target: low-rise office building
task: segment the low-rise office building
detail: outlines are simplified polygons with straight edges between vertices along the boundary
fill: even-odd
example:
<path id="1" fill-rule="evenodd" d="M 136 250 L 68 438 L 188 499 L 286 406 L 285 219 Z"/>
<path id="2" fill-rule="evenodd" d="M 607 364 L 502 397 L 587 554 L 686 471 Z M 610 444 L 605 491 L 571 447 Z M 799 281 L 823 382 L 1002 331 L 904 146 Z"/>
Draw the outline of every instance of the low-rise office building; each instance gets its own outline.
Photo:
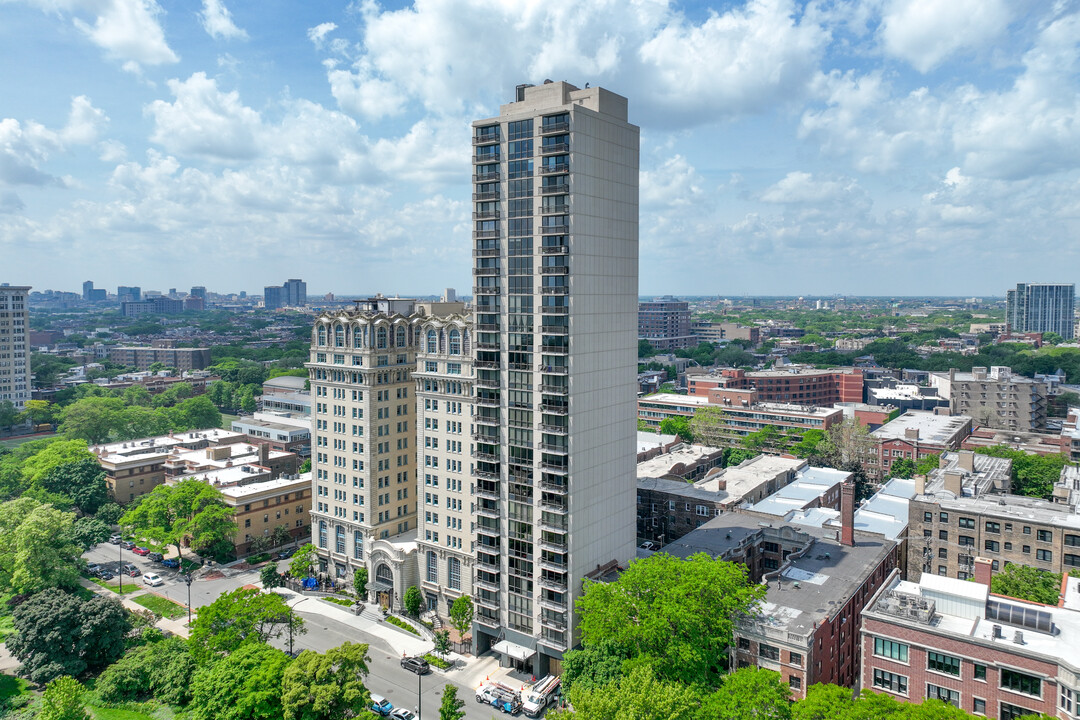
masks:
<path id="1" fill-rule="evenodd" d="M 182 371 L 205 369 L 212 364 L 209 348 L 174 348 L 142 347 L 121 347 L 109 348 L 109 360 L 120 365 L 135 367 L 141 370 L 145 370 L 155 363 L 160 363 L 167 367 L 174 367 Z"/>
<path id="2" fill-rule="evenodd" d="M 693 322 L 690 329 L 698 342 L 706 342 L 721 344 L 733 340 L 746 340 L 754 346 L 759 345 L 761 340 L 759 328 L 739 325 L 735 323 L 729 323 L 705 321 Z"/>
<path id="3" fill-rule="evenodd" d="M 1080 692 L 1080 580 L 1066 577 L 1066 591 L 1060 607 L 1048 606 L 989 593 L 990 559 L 976 558 L 976 583 L 925 573 L 919 581 L 902 580 L 896 572 L 871 599 L 862 615 L 861 644 L 862 655 L 861 686 L 907 702 L 920 703 L 927 699 L 939 699 L 972 714 L 1003 720 L 1014 720 L 1020 716 L 1044 714 L 1067 720 L 1075 720 Z"/>

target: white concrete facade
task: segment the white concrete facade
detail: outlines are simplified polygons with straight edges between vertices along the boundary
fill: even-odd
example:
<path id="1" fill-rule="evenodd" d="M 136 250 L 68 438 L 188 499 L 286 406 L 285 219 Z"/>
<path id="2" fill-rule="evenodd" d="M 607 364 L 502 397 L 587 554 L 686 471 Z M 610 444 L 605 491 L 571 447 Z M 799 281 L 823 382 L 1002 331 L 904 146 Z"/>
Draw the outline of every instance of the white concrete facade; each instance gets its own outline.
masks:
<path id="1" fill-rule="evenodd" d="M 28 294 L 31 288 L 27 286 L 0 285 L 0 402 L 11 401 L 16 411 L 25 410 L 25 402 L 31 398 L 31 383 L 30 352 L 28 346 Z"/>
<path id="2" fill-rule="evenodd" d="M 474 242 L 477 326 L 477 397 L 475 457 L 477 482 L 476 650 L 482 652 L 501 639 L 536 653 L 524 662 L 537 675 L 556 669 L 563 652 L 579 642 L 573 608 L 586 575 L 612 562 L 624 565 L 634 556 L 635 518 L 636 383 L 639 129 L 627 121 L 627 99 L 600 88 L 579 89 L 562 81 L 518 88 L 515 102 L 501 106 L 499 116 L 474 122 L 475 168 Z"/>

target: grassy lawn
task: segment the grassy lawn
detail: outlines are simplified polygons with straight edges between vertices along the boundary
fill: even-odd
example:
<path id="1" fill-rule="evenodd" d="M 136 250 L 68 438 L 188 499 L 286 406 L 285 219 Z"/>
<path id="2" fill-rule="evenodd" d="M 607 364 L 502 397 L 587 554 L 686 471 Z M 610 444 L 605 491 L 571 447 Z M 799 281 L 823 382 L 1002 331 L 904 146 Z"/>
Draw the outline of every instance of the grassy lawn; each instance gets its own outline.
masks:
<path id="1" fill-rule="evenodd" d="M 133 598 L 132 601 L 148 609 L 157 614 L 167 618 L 174 619 L 179 618 L 186 615 L 187 609 L 165 598 L 149 594 Z"/>
<path id="2" fill-rule="evenodd" d="M 119 594 L 121 591 L 118 584 L 111 584 L 99 578 L 90 578 L 91 582 Z M 134 592 L 140 589 L 140 585 L 136 584 L 134 578 L 130 578 L 128 583 L 123 586 L 123 594 Z"/>
<path id="3" fill-rule="evenodd" d="M 232 421 L 236 420 L 240 416 L 225 413 L 221 413 L 222 421 L 221 428 L 227 430 L 231 430 L 231 425 Z"/>
<path id="4" fill-rule="evenodd" d="M 164 709 L 160 709 L 151 714 L 141 711 L 128 709 L 106 708 L 97 707 L 92 705 L 88 706 L 93 720 L 160 720 L 160 718 L 173 717 L 173 713 Z"/>
<path id="5" fill-rule="evenodd" d="M 26 436 L 22 436 L 0 440 L 0 447 L 7 449 L 13 449 L 24 443 L 36 440 L 44 439 L 56 435 L 53 433 L 49 434 Z"/>
<path id="6" fill-rule="evenodd" d="M 0 708 L 4 705 L 8 699 L 22 694 L 30 692 L 28 681 L 10 675 L 0 674 Z"/>

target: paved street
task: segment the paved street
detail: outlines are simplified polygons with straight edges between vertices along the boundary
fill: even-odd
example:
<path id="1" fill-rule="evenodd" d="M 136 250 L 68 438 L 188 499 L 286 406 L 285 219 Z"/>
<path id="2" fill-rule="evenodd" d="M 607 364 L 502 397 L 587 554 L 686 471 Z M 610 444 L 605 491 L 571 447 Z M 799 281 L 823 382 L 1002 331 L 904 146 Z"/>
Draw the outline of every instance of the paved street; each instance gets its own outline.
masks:
<path id="1" fill-rule="evenodd" d="M 466 718 L 489 720 L 503 715 L 493 708 L 475 703 L 475 689 L 487 676 L 504 675 L 495 657 L 470 658 L 466 667 L 453 669 L 444 673 L 435 671 L 418 679 L 416 675 L 399 667 L 402 653 L 417 654 L 431 649 L 431 643 L 385 623 L 357 617 L 349 610 L 312 597 L 305 597 L 289 591 L 279 590 L 305 622 L 307 633 L 294 637 L 293 647 L 295 651 L 308 649 L 323 652 L 347 641 L 368 643 L 371 660 L 367 685 L 370 691 L 388 698 L 397 707 L 416 708 L 419 689 L 422 700 L 421 717 L 436 718 L 443 688 L 449 681 L 459 686 L 458 698 L 464 699 Z M 195 608 L 208 604 L 221 595 L 249 584 L 260 585 L 258 572 L 253 570 L 239 571 L 215 566 L 199 572 L 211 577 L 195 579 L 191 587 L 191 604 Z M 163 577 L 164 585 L 154 588 L 147 587 L 140 577 L 123 579 L 124 585 L 133 584 L 183 605 L 187 604 L 188 589 L 180 573 L 124 549 L 122 562 L 135 564 L 143 573 L 152 572 Z M 83 554 L 86 560 L 103 566 L 117 574 L 121 560 L 121 549 L 117 546 L 104 543 Z M 272 643 L 283 650 L 288 650 L 288 637 L 283 637 Z M 279 562 L 279 570 L 286 570 L 288 560 Z"/>

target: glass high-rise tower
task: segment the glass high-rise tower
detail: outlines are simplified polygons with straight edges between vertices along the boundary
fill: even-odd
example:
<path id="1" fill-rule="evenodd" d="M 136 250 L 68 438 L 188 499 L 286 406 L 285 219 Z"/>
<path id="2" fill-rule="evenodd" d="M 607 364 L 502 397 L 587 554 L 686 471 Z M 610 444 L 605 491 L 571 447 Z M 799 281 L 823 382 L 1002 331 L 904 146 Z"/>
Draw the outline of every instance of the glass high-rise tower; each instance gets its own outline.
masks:
<path id="1" fill-rule="evenodd" d="M 628 122 L 627 99 L 601 88 L 580 89 L 564 82 L 547 82 L 539 86 L 518 86 L 515 101 L 501 106 L 499 116 L 474 122 L 474 254 L 476 331 L 473 442 L 475 557 L 473 584 L 476 653 L 494 648 L 506 662 L 538 674 L 559 670 L 562 653 L 579 642 L 573 608 L 585 576 L 614 564 L 625 565 L 634 554 L 635 496 L 639 129 Z"/>
<path id="2" fill-rule="evenodd" d="M 1054 332 L 1069 340 L 1074 337 L 1075 284 L 1018 284 L 1015 289 L 1007 291 L 1006 314 L 1006 321 L 1011 332 Z"/>

